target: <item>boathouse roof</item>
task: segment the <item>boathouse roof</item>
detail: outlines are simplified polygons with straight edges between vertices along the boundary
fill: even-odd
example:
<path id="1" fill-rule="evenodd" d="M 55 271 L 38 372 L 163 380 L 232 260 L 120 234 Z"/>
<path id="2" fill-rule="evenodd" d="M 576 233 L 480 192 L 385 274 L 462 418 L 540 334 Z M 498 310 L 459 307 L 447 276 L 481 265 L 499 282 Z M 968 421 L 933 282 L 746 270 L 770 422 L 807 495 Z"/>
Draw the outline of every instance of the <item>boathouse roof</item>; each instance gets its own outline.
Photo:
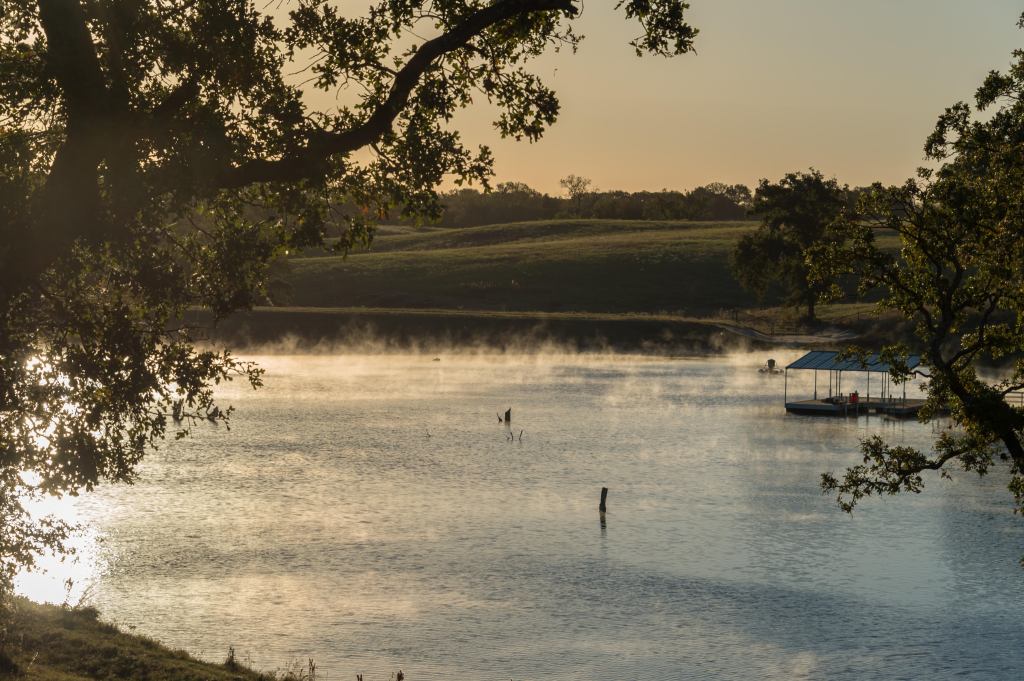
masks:
<path id="1" fill-rule="evenodd" d="M 822 370 L 837 371 L 871 372 L 888 373 L 891 366 L 886 362 L 881 361 L 879 354 L 875 353 L 867 356 L 863 363 L 858 357 L 849 357 L 845 359 L 839 359 L 840 353 L 836 351 L 811 351 L 802 357 L 787 365 L 786 369 Z M 920 355 L 909 355 L 907 359 L 907 367 L 912 370 L 920 365 Z"/>

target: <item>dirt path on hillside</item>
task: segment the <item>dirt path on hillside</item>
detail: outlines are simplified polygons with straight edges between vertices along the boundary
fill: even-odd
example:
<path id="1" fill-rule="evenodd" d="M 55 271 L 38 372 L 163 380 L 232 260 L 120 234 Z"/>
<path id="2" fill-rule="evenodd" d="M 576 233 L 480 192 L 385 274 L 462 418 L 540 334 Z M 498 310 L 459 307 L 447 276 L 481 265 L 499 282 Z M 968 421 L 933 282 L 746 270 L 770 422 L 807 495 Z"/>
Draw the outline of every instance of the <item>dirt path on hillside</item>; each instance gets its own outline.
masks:
<path id="1" fill-rule="evenodd" d="M 717 324 L 719 328 L 734 334 L 771 344 L 800 346 L 807 345 L 836 345 L 850 342 L 858 338 L 858 334 L 846 329 L 834 327 L 829 327 L 813 334 L 767 334 L 752 328 L 748 327 L 725 324 Z"/>

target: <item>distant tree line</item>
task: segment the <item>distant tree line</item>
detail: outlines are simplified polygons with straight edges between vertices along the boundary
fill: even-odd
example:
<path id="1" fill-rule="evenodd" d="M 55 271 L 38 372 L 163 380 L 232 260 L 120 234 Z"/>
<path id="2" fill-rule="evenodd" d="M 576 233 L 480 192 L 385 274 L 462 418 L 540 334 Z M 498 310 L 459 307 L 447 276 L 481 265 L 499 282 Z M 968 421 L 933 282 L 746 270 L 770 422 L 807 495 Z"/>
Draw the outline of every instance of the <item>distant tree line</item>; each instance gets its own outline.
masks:
<path id="1" fill-rule="evenodd" d="M 567 196 L 553 196 L 540 192 L 521 182 L 499 183 L 491 193 L 469 188 L 459 189 L 441 196 L 443 211 L 438 224 L 445 227 L 457 228 L 497 223 L 562 218 L 653 220 L 669 219 L 686 220 L 745 220 L 753 200 L 752 192 L 748 186 L 713 183 L 684 192 L 674 190 L 630 192 L 618 190 L 599 191 L 590 189 L 590 180 L 572 174 L 561 181 Z"/>

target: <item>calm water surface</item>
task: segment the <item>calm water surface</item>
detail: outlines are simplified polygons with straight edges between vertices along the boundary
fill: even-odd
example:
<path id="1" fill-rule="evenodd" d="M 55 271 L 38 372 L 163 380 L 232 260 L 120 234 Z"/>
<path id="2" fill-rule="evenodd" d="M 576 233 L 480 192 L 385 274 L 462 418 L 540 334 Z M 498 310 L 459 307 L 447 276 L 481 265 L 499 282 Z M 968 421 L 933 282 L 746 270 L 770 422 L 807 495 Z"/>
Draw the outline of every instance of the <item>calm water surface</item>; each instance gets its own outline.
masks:
<path id="1" fill-rule="evenodd" d="M 850 518 L 817 491 L 819 474 L 857 462 L 857 439 L 878 431 L 900 443 L 926 445 L 937 427 L 879 418 L 839 419 L 786 416 L 782 408 L 782 378 L 757 374 L 761 356 L 690 360 L 557 356 L 405 356 L 266 356 L 267 388 L 255 393 L 233 385 L 224 394 L 238 409 L 231 431 L 206 425 L 148 458 L 137 486 L 108 488 L 60 507 L 88 527 L 79 563 L 21 579 L 21 591 L 37 598 L 63 598 L 59 585 L 67 575 L 106 618 L 218 662 L 231 646 L 258 668 L 273 670 L 312 656 L 327 678 L 385 679 L 400 667 L 413 679 L 960 679 L 1016 679 L 1024 669 L 1024 525 L 1012 515 L 1003 474 L 936 481 L 916 497 L 869 501 Z M 511 405 L 517 441 L 510 443 L 495 414 Z M 606 529 L 601 527 L 596 507 L 601 486 L 611 487 Z M 807 379 L 789 382 L 790 394 L 811 389 Z"/>

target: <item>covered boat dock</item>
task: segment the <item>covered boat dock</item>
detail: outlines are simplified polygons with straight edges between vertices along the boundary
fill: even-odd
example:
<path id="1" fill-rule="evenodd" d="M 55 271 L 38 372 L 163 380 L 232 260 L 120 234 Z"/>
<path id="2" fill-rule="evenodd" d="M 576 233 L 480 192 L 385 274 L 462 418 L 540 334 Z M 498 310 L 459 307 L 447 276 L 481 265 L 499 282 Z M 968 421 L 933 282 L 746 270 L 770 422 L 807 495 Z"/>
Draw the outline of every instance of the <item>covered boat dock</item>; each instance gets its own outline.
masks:
<path id="1" fill-rule="evenodd" d="M 906 383 L 895 385 L 891 381 L 889 364 L 882 361 L 877 353 L 868 356 L 863 359 L 856 357 L 840 359 L 840 353 L 835 351 L 812 351 L 785 367 L 784 400 L 786 411 L 790 413 L 813 415 L 854 416 L 862 414 L 879 413 L 902 417 L 914 417 L 926 402 L 922 399 L 908 399 L 906 395 Z M 789 401 L 788 380 L 790 370 L 814 371 L 813 398 L 808 400 Z M 866 394 L 861 395 L 857 389 L 843 393 L 843 374 L 851 372 L 866 373 L 867 383 Z M 907 367 L 912 370 L 920 365 L 920 356 L 912 355 L 907 358 Z M 878 374 L 875 383 L 876 392 L 872 394 L 872 374 Z M 819 378 L 821 371 L 827 375 L 827 388 L 824 380 Z"/>

